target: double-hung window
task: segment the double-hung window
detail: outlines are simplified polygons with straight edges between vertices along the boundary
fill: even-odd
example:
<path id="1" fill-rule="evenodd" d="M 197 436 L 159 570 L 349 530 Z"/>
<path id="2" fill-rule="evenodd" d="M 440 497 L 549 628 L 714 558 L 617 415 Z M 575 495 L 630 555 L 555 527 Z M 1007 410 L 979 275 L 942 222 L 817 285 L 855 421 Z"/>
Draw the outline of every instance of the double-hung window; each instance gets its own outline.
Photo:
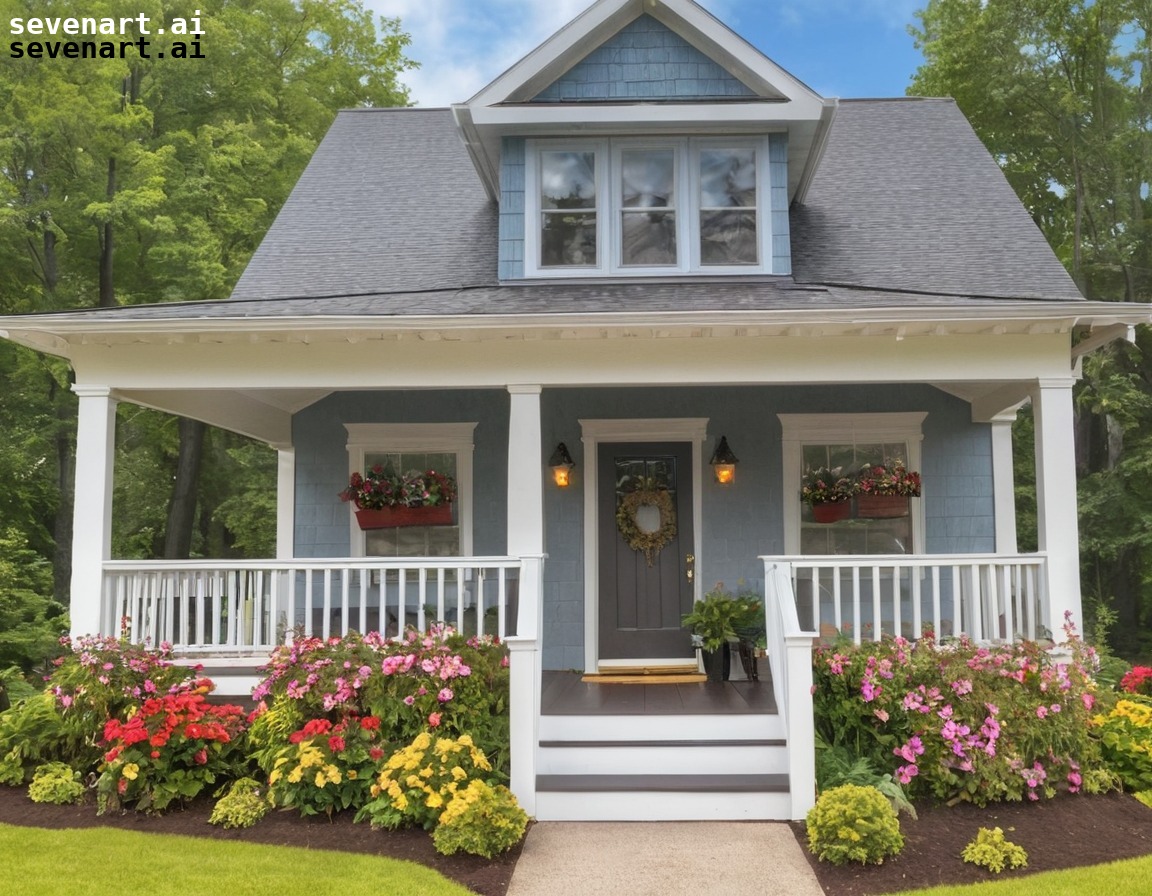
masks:
<path id="1" fill-rule="evenodd" d="M 771 273 L 768 148 L 766 138 L 678 138 L 643 139 L 636 138 L 577 141 L 533 140 L 528 143 L 526 191 L 526 272 L 529 276 L 568 277 L 604 275 L 656 275 L 672 273 Z"/>

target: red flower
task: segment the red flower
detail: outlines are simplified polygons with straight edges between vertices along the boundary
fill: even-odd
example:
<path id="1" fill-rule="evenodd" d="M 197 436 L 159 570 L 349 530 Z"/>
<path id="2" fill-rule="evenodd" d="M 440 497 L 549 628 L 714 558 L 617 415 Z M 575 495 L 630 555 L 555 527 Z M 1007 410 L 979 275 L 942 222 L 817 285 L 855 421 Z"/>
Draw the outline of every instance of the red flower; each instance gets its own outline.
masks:
<path id="1" fill-rule="evenodd" d="M 381 720 L 375 716 L 366 716 L 360 719 L 360 725 L 363 730 L 379 730 L 381 726 Z"/>
<path id="2" fill-rule="evenodd" d="M 371 760 L 375 761 L 379 761 L 384 755 L 384 751 L 377 747 L 373 747 L 369 749 L 369 756 Z"/>
<path id="3" fill-rule="evenodd" d="M 199 765 L 206 765 L 208 761 L 208 757 L 206 749 L 201 749 L 194 754 L 194 761 Z"/>
<path id="4" fill-rule="evenodd" d="M 339 753 L 343 751 L 346 745 L 343 737 L 337 736 L 333 736 L 328 739 L 328 746 L 333 753 Z"/>

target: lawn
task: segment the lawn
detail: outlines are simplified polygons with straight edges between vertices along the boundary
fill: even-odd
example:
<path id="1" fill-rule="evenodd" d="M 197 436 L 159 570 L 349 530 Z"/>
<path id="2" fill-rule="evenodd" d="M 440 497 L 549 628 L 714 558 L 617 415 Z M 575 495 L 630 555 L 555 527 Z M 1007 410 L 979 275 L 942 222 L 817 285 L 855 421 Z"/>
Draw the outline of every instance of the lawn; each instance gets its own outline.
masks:
<path id="1" fill-rule="evenodd" d="M 115 830 L 105 828 L 49 830 L 0 824 L 0 854 L 6 857 L 4 873 L 10 879 L 19 880 L 21 896 L 104 896 L 116 892 L 146 893 L 157 896 L 307 896 L 322 892 L 353 896 L 473 896 L 472 892 L 430 869 L 414 863 L 373 856 Z"/>
<path id="2" fill-rule="evenodd" d="M 1048 896 L 1091 896 L 1095 894 L 1122 894 L 1126 896 L 1147 896 L 1152 893 L 1152 856 L 1095 866 L 1043 873 L 970 885 L 937 887 L 900 892 L 899 896 L 1034 896 L 1039 893 Z"/>

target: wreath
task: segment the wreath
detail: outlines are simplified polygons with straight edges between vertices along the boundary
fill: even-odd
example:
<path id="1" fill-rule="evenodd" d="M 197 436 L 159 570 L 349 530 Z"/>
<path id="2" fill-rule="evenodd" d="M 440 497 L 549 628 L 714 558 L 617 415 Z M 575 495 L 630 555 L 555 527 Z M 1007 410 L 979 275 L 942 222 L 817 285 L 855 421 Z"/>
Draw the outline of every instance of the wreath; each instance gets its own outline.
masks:
<path id="1" fill-rule="evenodd" d="M 650 486 L 644 486 L 626 495 L 620 500 L 616 514 L 617 527 L 625 542 L 635 551 L 643 551 L 649 567 L 653 566 L 655 555 L 676 536 L 677 530 L 674 506 L 667 489 Z M 660 527 L 654 531 L 644 532 L 638 524 L 636 516 L 638 509 L 643 506 L 654 506 L 659 510 Z"/>

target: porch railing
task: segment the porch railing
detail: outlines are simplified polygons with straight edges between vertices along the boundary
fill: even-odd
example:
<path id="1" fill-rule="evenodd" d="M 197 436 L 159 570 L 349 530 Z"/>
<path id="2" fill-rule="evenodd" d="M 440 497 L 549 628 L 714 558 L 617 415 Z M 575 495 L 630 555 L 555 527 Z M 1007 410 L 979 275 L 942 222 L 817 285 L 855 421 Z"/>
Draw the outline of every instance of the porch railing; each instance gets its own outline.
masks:
<path id="1" fill-rule="evenodd" d="M 855 643 L 895 635 L 918 639 L 927 632 L 937 640 L 962 633 L 979 642 L 1052 636 L 1044 627 L 1048 618 L 1047 555 L 1040 553 L 1023 555 L 936 555 L 794 556 L 770 558 L 790 569 L 792 587 L 802 621 L 823 637 L 849 634 Z"/>
<path id="2" fill-rule="evenodd" d="M 299 633 L 323 637 L 374 630 L 395 637 L 411 625 L 421 629 L 437 621 L 448 622 L 467 634 L 515 634 L 521 560 L 509 557 L 388 559 L 373 558 L 297 559 L 282 561 L 110 561 L 105 563 L 101 620 L 103 633 L 126 633 L 134 642 L 169 643 L 180 652 L 263 653 Z"/>
<path id="3" fill-rule="evenodd" d="M 788 765 L 791 801 L 791 819 L 803 819 L 815 801 L 815 739 L 812 692 L 812 651 L 817 632 L 803 630 L 797 613 L 792 578 L 788 565 L 765 558 L 765 608 L 766 638 L 771 675 L 778 711 L 788 731 Z"/>

